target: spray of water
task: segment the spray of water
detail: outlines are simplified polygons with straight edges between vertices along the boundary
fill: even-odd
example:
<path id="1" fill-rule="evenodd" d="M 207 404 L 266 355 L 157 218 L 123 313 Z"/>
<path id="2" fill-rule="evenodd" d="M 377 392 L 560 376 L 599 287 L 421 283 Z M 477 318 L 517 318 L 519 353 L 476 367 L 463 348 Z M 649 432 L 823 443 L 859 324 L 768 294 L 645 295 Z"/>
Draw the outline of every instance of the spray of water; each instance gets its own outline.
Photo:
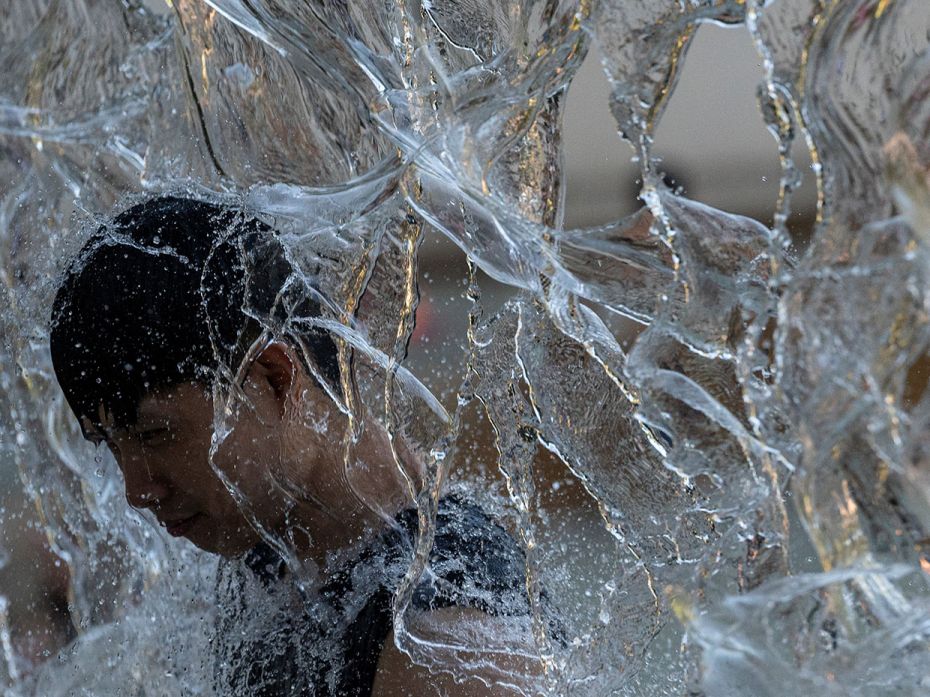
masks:
<path id="1" fill-rule="evenodd" d="M 348 424 L 330 440 L 341 451 L 348 485 L 366 499 L 357 434 L 366 418 L 380 421 L 416 504 L 419 532 L 413 556 L 398 566 L 393 611 L 396 644 L 417 663 L 465 672 L 490 667 L 501 653 L 533 657 L 543 667 L 545 693 L 589 695 L 897 695 L 926 693 L 930 611 L 930 398 L 924 389 L 930 335 L 927 243 L 930 238 L 930 5 L 924 0 L 401 0 L 395 1 L 169 0 L 167 9 L 132 0 L 28 0 L 0 8 L 0 463 L 16 471 L 55 554 L 69 570 L 68 608 L 77 637 L 56 656 L 31 665 L 16 653 L 5 601 L 0 602 L 0 663 L 5 695 L 216 694 L 243 677 L 233 633 L 269 643 L 301 604 L 315 607 L 317 625 L 298 638 L 308 666 L 332 660 L 325 637 L 347 618 L 315 597 L 322 572 L 291 559 L 300 583 L 270 594 L 237 563 L 217 561 L 165 536 L 126 506 L 114 461 L 81 440 L 55 381 L 48 355 L 49 308 L 64 266 L 107 215 L 156 192 L 181 192 L 243 208 L 276 228 L 300 288 L 326 309 L 322 316 L 292 315 L 267 327 L 266 341 L 314 325 L 336 336 L 343 381 L 330 394 Z M 760 114 L 776 139 L 783 171 L 773 228 L 690 200 L 665 188 L 651 143 L 697 27 L 711 21 L 751 33 L 765 70 Z M 442 487 L 467 465 L 468 415 L 476 410 L 493 431 L 497 460 L 456 485 L 507 521 L 524 551 L 529 614 L 496 627 L 497 641 L 424 624 L 411 600 L 428 569 Z M 642 212 L 593 230 L 562 226 L 561 113 L 573 74 L 592 45 L 602 54 L 616 126 L 642 167 Z M 465 353 L 443 388 L 405 366 L 418 305 L 419 251 L 429 236 L 445 236 L 466 253 L 470 307 Z M 790 157 L 795 140 L 808 144 L 819 194 L 818 222 L 804 254 L 789 246 L 786 224 L 802 174 Z M 567 522 L 568 496 L 541 476 L 542 461 L 552 461 L 594 517 L 583 525 Z M 235 390 L 217 388 L 213 451 L 221 445 L 241 400 Z M 483 309 L 478 270 L 516 291 L 500 309 Z M 358 590 L 400 561 L 377 557 L 354 571 Z M 642 326 L 634 341 L 616 334 L 609 319 L 620 314 Z M 266 539 L 287 557 L 288 543 L 265 530 Z M 424 469 L 409 471 L 407 449 Z"/>

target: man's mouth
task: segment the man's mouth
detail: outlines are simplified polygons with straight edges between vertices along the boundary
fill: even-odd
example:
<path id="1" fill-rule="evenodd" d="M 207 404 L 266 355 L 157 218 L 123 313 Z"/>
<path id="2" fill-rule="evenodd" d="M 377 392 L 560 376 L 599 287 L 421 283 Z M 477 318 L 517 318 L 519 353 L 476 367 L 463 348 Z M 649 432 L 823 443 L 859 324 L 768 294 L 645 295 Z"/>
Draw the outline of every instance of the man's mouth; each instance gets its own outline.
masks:
<path id="1" fill-rule="evenodd" d="M 164 521 L 163 523 L 168 533 L 173 536 L 176 537 L 182 536 L 187 533 L 192 526 L 202 516 L 199 512 L 188 517 L 169 521 Z"/>

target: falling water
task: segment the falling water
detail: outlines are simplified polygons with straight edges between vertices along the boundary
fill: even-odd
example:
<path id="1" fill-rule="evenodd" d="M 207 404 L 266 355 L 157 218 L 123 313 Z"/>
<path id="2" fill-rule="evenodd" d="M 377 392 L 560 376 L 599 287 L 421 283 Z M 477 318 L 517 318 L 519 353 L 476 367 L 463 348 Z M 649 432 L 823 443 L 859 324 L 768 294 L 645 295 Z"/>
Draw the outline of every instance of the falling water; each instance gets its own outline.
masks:
<path id="1" fill-rule="evenodd" d="M 0 463 L 19 477 L 7 498 L 33 502 L 54 557 L 67 571 L 67 610 L 74 636 L 35 660 L 21 656 L 11 638 L 8 599 L 0 613 L 0 677 L 9 695 L 213 695 L 217 645 L 211 637 L 233 588 L 260 596 L 232 567 L 162 534 L 145 516 L 127 509 L 115 461 L 82 440 L 51 371 L 48 343 L 51 300 L 67 262 L 107 216 L 155 192 L 182 192 L 243 207 L 278 230 L 288 258 L 328 310 L 322 317 L 289 317 L 325 328 L 339 338 L 343 383 L 332 396 L 350 415 L 374 414 L 427 465 L 419 492 L 420 545 L 395 594 L 397 645 L 425 666 L 453 657 L 464 671 L 485 664 L 487 647 L 456 653 L 467 638 L 419 625 L 408 611 L 415 584 L 425 571 L 442 483 L 449 482 L 497 514 L 524 548 L 535 657 L 544 665 L 546 692 L 561 695 L 918 695 L 930 690 L 930 396 L 925 387 L 930 343 L 930 4 L 923 0 L 353 0 L 167 0 L 30 0 L 3 5 L 0 50 Z M 777 140 L 783 175 L 773 226 L 711 208 L 666 188 L 652 142 L 699 25 L 711 22 L 751 33 L 765 71 L 759 114 Z M 641 167 L 643 210 L 628 218 L 590 229 L 565 229 L 560 129 L 568 86 L 587 52 L 598 49 L 618 130 Z M 460 361 L 443 366 L 443 381 L 408 360 L 421 276 L 417 258 L 425 239 L 447 237 L 467 255 L 468 328 Z M 819 197 L 815 234 L 804 250 L 792 245 L 785 225 L 804 171 L 790 158 L 798 141 L 809 149 Z M 287 609 L 252 608 L 236 630 L 262 637 Z M 469 448 L 479 423 L 494 434 L 494 459 L 476 468 Z M 501 307 L 484 306 L 485 278 L 515 290 Z M 224 440 L 230 395 L 217 393 L 215 442 Z M 352 433 L 333 434 L 354 482 Z M 631 342 L 613 330 L 616 315 L 632 319 L 641 329 Z M 595 513 L 572 524 L 573 506 Z"/>

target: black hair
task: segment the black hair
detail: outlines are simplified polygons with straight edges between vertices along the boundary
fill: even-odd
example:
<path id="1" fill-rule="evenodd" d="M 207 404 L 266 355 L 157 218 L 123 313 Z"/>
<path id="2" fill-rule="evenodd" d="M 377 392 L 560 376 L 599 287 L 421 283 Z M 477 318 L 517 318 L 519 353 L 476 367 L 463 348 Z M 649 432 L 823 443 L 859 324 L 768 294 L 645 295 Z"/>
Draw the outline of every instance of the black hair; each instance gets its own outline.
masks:
<path id="1" fill-rule="evenodd" d="M 160 196 L 131 207 L 97 230 L 69 266 L 53 303 L 50 339 L 51 357 L 57 379 L 74 414 L 100 427 L 100 405 L 118 427 L 134 424 L 140 399 L 156 390 L 188 382 L 211 385 L 226 368 L 234 372 L 248 350 L 266 328 L 278 331 L 292 314 L 303 318 L 320 316 L 320 305 L 310 298 L 295 274 L 273 229 L 238 209 L 191 198 Z M 336 346 L 329 334 L 313 329 L 298 337 L 303 355 L 315 364 L 318 375 L 338 387 L 339 375 Z"/>

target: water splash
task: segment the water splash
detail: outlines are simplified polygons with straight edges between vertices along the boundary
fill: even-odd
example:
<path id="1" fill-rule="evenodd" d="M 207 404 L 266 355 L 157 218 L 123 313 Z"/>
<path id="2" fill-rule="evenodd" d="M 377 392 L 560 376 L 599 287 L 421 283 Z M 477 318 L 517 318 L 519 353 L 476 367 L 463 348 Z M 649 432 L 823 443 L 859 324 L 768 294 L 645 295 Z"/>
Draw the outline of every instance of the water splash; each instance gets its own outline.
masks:
<path id="1" fill-rule="evenodd" d="M 925 458 L 927 327 L 928 5 L 920 0 L 798 0 L 706 2 L 596 0 L 300 3 L 283 0 L 172 0 L 166 13 L 137 2 L 54 0 L 14 4 L 1 10 L 0 89 L 0 264 L 5 310 L 0 315 L 0 452 L 17 468 L 55 553 L 70 568 L 70 614 L 80 637 L 58 656 L 20 675 L 11 644 L 3 642 L 10 694 L 209 694 L 215 689 L 209 632 L 246 580 L 162 536 L 125 508 L 116 465 L 81 442 L 52 376 L 47 349 L 48 309 L 63 267 L 105 215 L 146 193 L 178 190 L 240 206 L 274 225 L 304 290 L 327 308 L 324 318 L 296 316 L 268 329 L 270 338 L 315 322 L 338 336 L 343 379 L 330 396 L 349 419 L 339 441 L 350 487 L 371 504 L 355 443 L 360 423 L 378 418 L 389 435 L 393 460 L 415 490 L 421 528 L 415 553 L 397 589 L 394 626 L 398 645 L 420 663 L 471 670 L 489 663 L 474 644 L 424 625 L 411 600 L 428 564 L 442 484 L 462 468 L 463 412 L 476 398 L 494 433 L 503 496 L 489 477 L 462 486 L 509 522 L 525 553 L 532 640 L 551 694 L 768 694 L 818 690 L 831 694 L 919 694 L 925 690 L 928 487 Z M 784 174 L 773 229 L 667 192 L 651 144 L 695 30 L 705 22 L 747 25 L 765 66 L 761 114 L 775 136 Z M 563 229 L 559 124 L 567 88 L 591 42 L 604 58 L 614 116 L 642 169 L 644 212 L 598 229 Z M 454 399 L 405 367 L 418 300 L 418 253 L 425 235 L 450 238 L 486 274 L 519 292 L 497 312 L 482 312 L 478 281 L 472 276 L 468 361 L 456 370 Z M 819 220 L 810 249 L 799 260 L 786 251 L 785 225 L 801 174 L 789 156 L 793 141 L 806 139 L 820 193 Z M 546 501 L 540 485 L 544 458 L 553 458 L 602 527 L 578 534 L 563 496 Z M 609 327 L 616 313 L 643 325 L 629 349 Z M 275 601 L 305 603 L 320 570 L 305 568 L 300 597 Z M 597 584 L 567 560 L 587 558 L 598 554 Z M 222 407 L 233 395 L 217 394 L 217 440 L 222 442 L 229 413 Z M 400 448 L 410 448 L 423 472 L 408 471 Z M 554 622 L 551 589 L 578 600 L 560 603 Z M 256 614 L 255 634 L 278 614 Z"/>

